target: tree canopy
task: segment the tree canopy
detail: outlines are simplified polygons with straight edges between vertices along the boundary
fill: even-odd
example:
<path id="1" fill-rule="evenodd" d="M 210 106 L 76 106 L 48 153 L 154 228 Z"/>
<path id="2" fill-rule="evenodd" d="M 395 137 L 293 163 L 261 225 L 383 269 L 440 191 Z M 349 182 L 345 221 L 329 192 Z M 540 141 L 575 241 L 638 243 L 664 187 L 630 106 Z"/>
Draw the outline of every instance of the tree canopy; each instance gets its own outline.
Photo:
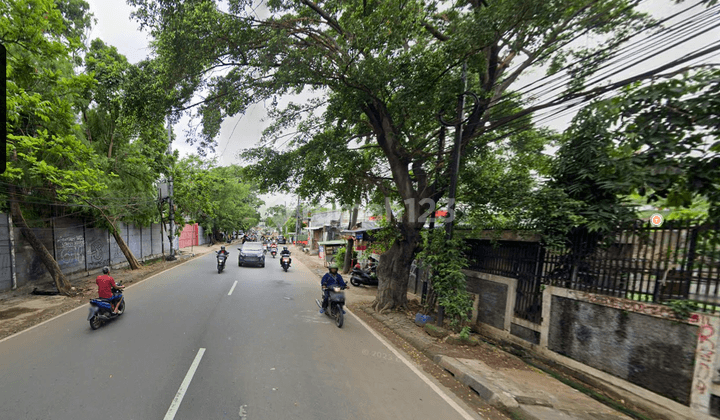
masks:
<path id="1" fill-rule="evenodd" d="M 131 0 L 140 24 L 150 29 L 165 81 L 172 81 L 178 110 L 195 106 L 203 126 L 196 139 L 201 146 L 212 146 L 224 118 L 243 112 L 250 104 L 267 99 L 276 105 L 282 96 L 304 92 L 319 92 L 319 99 L 293 103 L 272 113 L 273 125 L 259 148 L 247 155 L 276 168 L 287 168 L 280 177 L 270 179 L 267 184 L 325 190 L 349 203 L 358 199 L 364 185 L 403 201 L 406 206 L 401 225 L 401 238 L 380 270 L 379 307 L 391 307 L 404 304 L 403 284 L 420 241 L 419 230 L 422 224 L 407 215 L 417 215 L 445 193 L 453 166 L 448 163 L 452 145 L 437 139 L 442 135 L 437 115 L 443 112 L 447 121 L 457 102 L 457 95 L 468 89 L 477 95 L 462 134 L 460 154 L 494 141 L 498 128 L 511 122 L 529 122 L 530 108 L 517 111 L 522 97 L 512 94 L 517 79 L 530 69 L 550 63 L 551 72 L 564 67 L 574 77 L 571 88 L 581 92 L 585 78 L 610 55 L 601 53 L 621 44 L 628 34 L 642 28 L 649 20 L 633 10 L 633 1 L 614 0 L 600 3 L 580 0 L 554 2 L 510 0 L 492 2 L 390 1 L 343 2 L 337 1 L 268 1 L 270 16 L 262 20 L 252 11 L 250 1 L 230 1 L 227 9 L 219 9 L 214 1 Z M 577 47 L 571 42 L 581 34 L 601 35 L 607 42 L 596 48 Z M 467 88 L 460 83 L 463 62 L 467 65 Z M 203 100 L 192 103 L 195 93 L 205 92 Z M 387 288 L 393 278 L 401 279 L 391 289 Z M 290 150 L 268 150 L 273 146 Z"/>

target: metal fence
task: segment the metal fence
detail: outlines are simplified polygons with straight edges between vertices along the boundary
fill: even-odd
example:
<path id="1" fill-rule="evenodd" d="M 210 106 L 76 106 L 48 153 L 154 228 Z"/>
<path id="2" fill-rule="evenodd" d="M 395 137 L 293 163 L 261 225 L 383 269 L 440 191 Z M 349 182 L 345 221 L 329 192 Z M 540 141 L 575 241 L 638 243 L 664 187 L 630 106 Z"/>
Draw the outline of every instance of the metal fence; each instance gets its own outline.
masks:
<path id="1" fill-rule="evenodd" d="M 501 241 L 466 239 L 468 246 L 469 269 L 518 279 L 515 315 L 536 323 L 541 321 L 541 283 L 638 301 L 661 303 L 671 300 L 688 300 L 697 303 L 699 311 L 720 312 L 720 221 L 711 223 L 686 220 L 665 222 L 661 227 L 652 226 L 649 222 L 638 223 L 600 241 L 597 236 L 587 232 L 575 234 L 569 238 L 570 246 L 563 248 L 546 248 L 535 242 Z"/>
<path id="2" fill-rule="evenodd" d="M 714 313 L 720 304 L 720 222 L 710 223 L 699 223 L 690 220 L 678 221 L 669 221 L 659 227 L 644 223 L 619 231 L 609 243 L 595 243 L 588 233 L 578 234 L 570 239 L 573 245 L 564 249 L 547 249 L 542 277 L 544 283 L 594 293 L 619 297 L 632 300 L 660 303 L 670 300 L 691 300 L 699 304 L 699 309 Z M 577 252 L 577 249 L 585 249 L 589 252 Z"/>
<path id="3" fill-rule="evenodd" d="M 467 255 L 470 270 L 514 278 L 518 280 L 516 292 L 515 315 L 529 321 L 539 323 L 541 319 L 542 296 L 541 285 L 541 269 L 543 265 L 545 250 L 539 243 L 533 242 L 507 241 L 497 241 L 473 239 L 465 239 L 468 246 Z"/>

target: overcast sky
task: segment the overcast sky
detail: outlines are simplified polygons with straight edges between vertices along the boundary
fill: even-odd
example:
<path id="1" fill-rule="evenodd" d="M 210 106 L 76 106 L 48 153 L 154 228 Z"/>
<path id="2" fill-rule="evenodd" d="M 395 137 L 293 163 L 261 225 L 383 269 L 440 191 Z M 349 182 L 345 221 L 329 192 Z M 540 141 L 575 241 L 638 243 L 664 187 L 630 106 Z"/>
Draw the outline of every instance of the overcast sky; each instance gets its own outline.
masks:
<path id="1" fill-rule="evenodd" d="M 136 63 L 148 57 L 151 52 L 148 45 L 150 39 L 147 34 L 139 30 L 139 24 L 130 18 L 132 8 L 126 4 L 125 0 L 87 0 L 98 22 L 91 31 L 90 39 L 100 38 L 108 44 L 115 46 L 132 63 Z M 221 127 L 216 154 L 221 165 L 227 165 L 238 162 L 236 156 L 240 150 L 253 147 L 259 139 L 262 131 L 268 124 L 262 120 L 266 115 L 264 104 L 258 104 L 250 107 L 245 115 L 226 119 Z M 686 43 L 647 62 L 643 68 L 648 69 L 678 57 L 701 46 L 708 45 L 720 39 L 720 30 L 716 29 L 692 41 Z M 671 0 L 646 0 L 641 4 L 640 9 L 650 13 L 657 18 L 667 16 L 696 2 L 690 0 L 676 6 Z M 184 140 L 184 132 L 189 121 L 185 119 L 180 121 L 173 129 L 180 138 L 173 143 L 173 149 L 179 150 L 183 154 L 195 153 L 195 147 L 187 144 Z M 549 127 L 559 130 L 564 129 L 572 118 L 572 114 L 565 115 L 549 113 L 545 122 Z M 264 196 L 267 206 L 296 202 L 297 197 L 283 195 L 278 197 Z M 543 75 L 538 72 L 521 79 L 519 86 L 532 82 Z M 579 42 L 589 43 L 598 42 L 591 39 L 583 39 Z M 633 73 L 637 73 L 641 69 L 634 69 Z M 713 62 L 719 62 L 717 55 Z M 623 78 L 628 73 L 617 76 Z M 257 11 L 263 15 L 262 10 Z"/>

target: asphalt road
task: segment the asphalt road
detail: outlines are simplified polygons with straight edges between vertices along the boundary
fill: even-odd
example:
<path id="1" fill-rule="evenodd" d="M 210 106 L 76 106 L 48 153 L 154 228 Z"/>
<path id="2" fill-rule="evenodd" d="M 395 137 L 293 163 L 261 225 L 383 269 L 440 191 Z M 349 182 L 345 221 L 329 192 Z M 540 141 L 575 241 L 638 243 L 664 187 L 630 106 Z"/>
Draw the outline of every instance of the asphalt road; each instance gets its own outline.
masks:
<path id="1" fill-rule="evenodd" d="M 318 278 L 295 260 L 289 272 L 283 272 L 277 259 L 269 258 L 266 268 L 237 267 L 237 251 L 233 247 L 225 272 L 218 274 L 211 254 L 186 263 L 126 289 L 126 314 L 95 331 L 90 330 L 85 306 L 0 343 L 0 419 L 80 420 L 84 419 L 125 420 L 175 419 L 180 420 L 217 419 L 265 420 L 280 419 L 322 420 L 327 419 L 467 419 L 480 418 L 466 413 L 463 403 L 401 358 L 405 353 L 391 350 L 348 311 L 344 327 L 339 330 L 329 318 L 320 314 L 314 301 L 320 294 Z"/>

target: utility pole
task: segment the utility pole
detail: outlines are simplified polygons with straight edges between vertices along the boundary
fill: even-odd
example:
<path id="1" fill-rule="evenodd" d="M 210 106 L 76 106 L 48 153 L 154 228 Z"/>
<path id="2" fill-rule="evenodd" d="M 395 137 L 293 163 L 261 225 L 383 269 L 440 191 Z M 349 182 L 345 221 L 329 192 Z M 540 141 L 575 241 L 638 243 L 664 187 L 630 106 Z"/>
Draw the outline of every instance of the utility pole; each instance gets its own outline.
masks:
<path id="1" fill-rule="evenodd" d="M 168 261 L 172 261 L 176 259 L 174 253 L 174 249 L 173 245 L 174 239 L 174 213 L 173 190 L 173 178 L 172 171 L 169 177 L 168 188 L 169 216 L 169 232 L 168 236 L 169 240 L 169 255 L 167 258 Z M 172 156 L 172 149 L 171 144 L 172 140 L 170 119 L 168 116 L 168 154 Z"/>
<path id="2" fill-rule="evenodd" d="M 448 192 L 448 217 L 445 222 L 446 239 L 452 239 L 455 214 L 455 203 L 461 156 L 460 150 L 462 141 L 462 132 L 464 120 L 465 94 L 468 94 L 467 90 L 467 62 L 463 62 L 461 84 L 462 89 L 458 99 L 457 110 L 457 119 L 455 123 L 455 137 L 451 157 L 451 161 L 450 184 Z M 438 304 L 438 311 L 436 325 L 442 326 L 444 322 L 444 307 Z M 477 98 L 475 98 L 475 105 L 477 105 Z M 441 121 L 444 125 L 452 125 L 446 124 Z"/>
<path id="3" fill-rule="evenodd" d="M 455 126 L 455 139 L 452 153 L 451 162 L 450 184 L 448 194 L 448 212 L 449 220 L 445 220 L 445 227 L 447 239 L 452 239 L 455 214 L 455 203 L 461 156 L 460 151 L 462 139 L 462 133 L 465 102 L 465 93 L 467 85 L 467 62 L 464 61 L 462 71 L 462 88 L 461 93 L 458 99 L 457 114 L 457 122 Z"/>
<path id="4" fill-rule="evenodd" d="M 295 238 L 295 242 L 297 243 L 299 239 L 300 221 L 300 197 L 298 194 L 298 202 L 296 210 L 296 219 Z"/>

